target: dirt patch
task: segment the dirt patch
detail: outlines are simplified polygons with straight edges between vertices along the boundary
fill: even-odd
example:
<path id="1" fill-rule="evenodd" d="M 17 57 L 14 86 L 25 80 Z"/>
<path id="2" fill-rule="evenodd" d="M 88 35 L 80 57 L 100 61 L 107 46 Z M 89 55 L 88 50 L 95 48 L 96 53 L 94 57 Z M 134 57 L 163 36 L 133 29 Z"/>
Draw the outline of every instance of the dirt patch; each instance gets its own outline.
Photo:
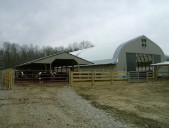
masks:
<path id="1" fill-rule="evenodd" d="M 0 90 L 0 128 L 82 128 L 120 128 L 124 128 L 128 127 L 124 121 L 120 121 L 108 114 L 104 111 L 92 106 L 89 101 L 83 99 L 82 97 L 78 96 L 72 87 L 60 85 L 61 86 L 51 85 L 39 84 L 41 85 L 27 85 L 14 87 L 16 88 L 12 90 Z"/>
<path id="2" fill-rule="evenodd" d="M 91 101 L 93 105 L 106 111 L 114 116 L 115 116 L 120 120 L 124 120 L 130 124 L 131 123 L 136 125 L 139 127 L 161 128 L 168 128 L 169 126 L 168 119 L 169 121 L 169 81 L 160 81 L 160 82 L 138 83 L 116 82 L 112 84 L 106 83 L 98 83 L 94 85 L 96 86 L 92 86 L 89 84 L 74 84 L 74 87 L 78 93 L 86 99 Z"/>

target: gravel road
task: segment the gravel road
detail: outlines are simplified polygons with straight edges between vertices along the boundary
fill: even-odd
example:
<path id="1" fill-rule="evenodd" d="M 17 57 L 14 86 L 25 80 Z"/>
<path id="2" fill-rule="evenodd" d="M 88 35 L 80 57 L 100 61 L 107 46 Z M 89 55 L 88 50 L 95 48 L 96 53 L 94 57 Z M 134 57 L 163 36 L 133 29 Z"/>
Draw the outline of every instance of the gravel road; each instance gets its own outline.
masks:
<path id="1" fill-rule="evenodd" d="M 35 87 L 18 87 L 14 90 L 0 90 L 0 128 L 125 128 L 128 126 L 123 122 L 117 120 L 103 111 L 92 106 L 89 102 L 78 96 L 72 88 L 68 86 L 59 86 L 45 87 L 47 86 L 39 87 Z"/>

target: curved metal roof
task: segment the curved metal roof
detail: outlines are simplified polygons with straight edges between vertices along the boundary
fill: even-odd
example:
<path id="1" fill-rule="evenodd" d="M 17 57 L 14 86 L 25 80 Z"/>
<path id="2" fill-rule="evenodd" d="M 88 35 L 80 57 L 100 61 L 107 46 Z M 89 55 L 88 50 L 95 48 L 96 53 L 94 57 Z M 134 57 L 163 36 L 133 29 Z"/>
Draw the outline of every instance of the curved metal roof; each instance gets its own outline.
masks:
<path id="1" fill-rule="evenodd" d="M 123 47 L 129 43 L 130 43 L 136 40 L 141 37 L 143 36 L 138 36 L 140 37 L 137 37 L 133 39 L 126 42 L 125 42 L 117 47 L 118 46 L 114 47 L 109 45 L 103 46 L 99 46 L 86 49 L 73 52 L 70 53 L 72 54 L 79 57 L 84 58 L 86 60 L 93 62 L 95 64 L 114 64 L 118 63 L 118 58 L 121 51 Z"/>
<path id="2" fill-rule="evenodd" d="M 144 39 L 150 40 L 151 42 L 152 43 L 158 47 L 160 49 L 161 49 L 161 50 L 163 54 L 164 56 L 164 54 L 163 50 L 155 43 L 144 35 L 140 35 L 142 36 L 139 36 L 133 39 L 126 42 L 125 42 L 119 46 L 116 50 L 114 56 L 113 54 L 113 59 L 117 60 L 117 64 L 118 62 L 118 58 L 122 49 L 129 44 L 132 43 L 141 38 Z"/>
<path id="3" fill-rule="evenodd" d="M 134 42 L 135 41 L 140 38 L 145 38 L 147 37 L 143 35 L 138 37 L 137 37 L 126 42 L 125 42 L 118 46 L 118 47 L 114 53 L 113 58 L 113 59 L 117 61 L 118 64 L 118 58 L 123 47 L 129 44 L 130 43 Z"/>
<path id="4" fill-rule="evenodd" d="M 117 47 L 109 46 L 101 46 L 99 47 L 94 47 L 86 49 L 73 52 L 69 53 L 71 54 L 79 57 L 92 62 L 95 64 L 113 63 L 115 63 L 115 60 L 113 60 L 113 56 L 115 51 Z"/>
<path id="5" fill-rule="evenodd" d="M 116 64 L 118 63 L 118 59 L 120 54 L 124 47 L 125 47 L 129 44 L 135 42 L 139 39 L 142 38 L 150 40 L 146 36 L 143 35 L 139 36 L 133 39 L 123 43 L 117 47 L 114 47 L 109 45 L 98 47 L 94 47 L 86 49 L 73 52 L 69 53 L 79 57 L 92 62 L 95 64 Z M 155 45 L 161 49 L 159 46 L 152 41 L 151 42 Z"/>

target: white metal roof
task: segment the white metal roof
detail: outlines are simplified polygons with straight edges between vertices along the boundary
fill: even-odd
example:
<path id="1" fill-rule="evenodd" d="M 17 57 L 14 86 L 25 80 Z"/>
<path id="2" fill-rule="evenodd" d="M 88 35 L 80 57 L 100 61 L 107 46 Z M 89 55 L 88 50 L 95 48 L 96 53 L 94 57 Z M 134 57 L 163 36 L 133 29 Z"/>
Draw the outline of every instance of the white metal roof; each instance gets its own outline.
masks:
<path id="1" fill-rule="evenodd" d="M 71 54 L 79 57 L 92 62 L 95 64 L 103 64 L 114 63 L 117 61 L 113 59 L 114 52 L 116 51 L 117 47 L 115 47 L 108 45 L 110 46 L 99 46 L 86 49 L 73 52 L 69 53 Z"/>
<path id="2" fill-rule="evenodd" d="M 145 37 L 147 36 L 142 35 L 140 36 L 139 36 L 133 39 L 123 43 L 117 47 L 118 46 L 113 46 L 113 43 L 111 47 L 111 45 L 106 45 L 105 43 L 105 46 L 98 46 L 86 49 L 73 52 L 69 53 L 79 57 L 94 63 L 95 64 L 117 64 L 118 62 L 118 58 L 123 47 L 133 42 L 139 38 Z"/>
<path id="3" fill-rule="evenodd" d="M 165 61 L 167 62 L 155 63 L 157 64 L 150 64 L 153 66 L 169 66 L 169 61 Z"/>

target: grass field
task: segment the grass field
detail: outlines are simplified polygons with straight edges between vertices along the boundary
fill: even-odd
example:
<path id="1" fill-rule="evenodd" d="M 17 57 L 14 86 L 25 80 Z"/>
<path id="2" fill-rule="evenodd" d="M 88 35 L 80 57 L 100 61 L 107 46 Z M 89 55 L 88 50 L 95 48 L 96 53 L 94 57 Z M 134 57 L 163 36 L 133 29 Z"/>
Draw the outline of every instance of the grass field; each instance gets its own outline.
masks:
<path id="1" fill-rule="evenodd" d="M 78 93 L 79 94 L 85 98 L 85 99 L 90 100 L 93 105 L 101 109 L 103 109 L 114 116 L 115 116 L 120 120 L 124 120 L 128 123 L 130 124 L 134 124 L 139 127 L 158 128 L 169 128 L 169 81 L 147 82 L 149 83 L 130 83 L 126 82 L 122 81 L 124 82 L 114 82 L 113 84 L 107 83 L 97 83 L 93 86 L 92 87 L 90 83 L 75 83 L 73 86 Z"/>

